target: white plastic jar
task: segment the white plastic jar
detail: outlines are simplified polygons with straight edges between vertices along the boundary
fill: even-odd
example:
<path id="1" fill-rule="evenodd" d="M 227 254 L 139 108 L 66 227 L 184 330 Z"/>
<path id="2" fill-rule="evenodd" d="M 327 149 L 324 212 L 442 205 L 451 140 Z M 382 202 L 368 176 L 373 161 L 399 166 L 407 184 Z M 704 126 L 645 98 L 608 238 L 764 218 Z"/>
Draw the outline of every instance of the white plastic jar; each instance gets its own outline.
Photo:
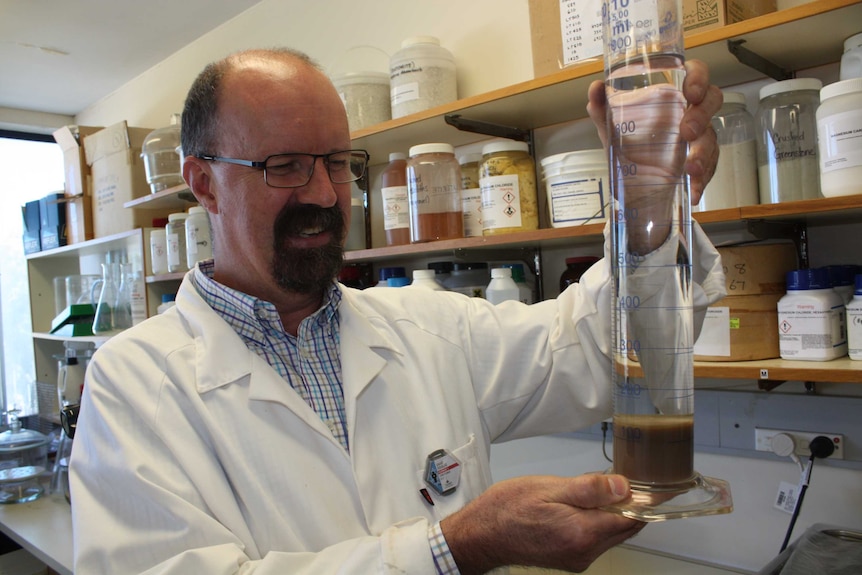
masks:
<path id="1" fill-rule="evenodd" d="M 787 292 L 777 303 L 778 315 L 780 358 L 790 360 L 827 361 L 847 355 L 847 337 L 845 307 L 841 296 L 832 289 L 827 270 L 823 268 L 790 271 L 786 275 Z"/>
<path id="2" fill-rule="evenodd" d="M 856 275 L 854 297 L 846 307 L 848 338 L 848 353 L 851 360 L 862 360 L 862 275 Z"/>
<path id="3" fill-rule="evenodd" d="M 398 118 L 451 102 L 457 99 L 456 65 L 453 55 L 446 49 L 441 46 L 438 38 L 431 36 L 415 36 L 407 38 L 402 42 L 401 47 L 390 59 L 390 97 L 392 118 Z"/>
<path id="4" fill-rule="evenodd" d="M 166 232 L 165 228 L 156 228 L 151 231 L 150 236 L 150 248 L 152 275 L 160 275 L 168 273 L 167 247 Z"/>
<path id="5" fill-rule="evenodd" d="M 193 268 L 197 262 L 209 259 L 213 257 L 211 232 L 208 217 L 205 208 L 198 206 L 193 206 L 188 211 L 188 216 L 185 221 L 186 255 L 186 263 L 189 269 Z"/>
<path id="6" fill-rule="evenodd" d="M 610 188 L 609 183 L 607 155 L 603 149 L 590 149 L 592 150 L 575 151 L 552 155 L 541 160 L 551 225 L 555 228 L 573 226 L 606 221 Z"/>
<path id="7" fill-rule="evenodd" d="M 349 129 L 353 132 L 391 119 L 390 88 L 390 82 L 388 74 L 381 72 L 366 71 L 364 72 L 350 72 L 334 77 L 332 81 L 345 107 L 348 117 Z"/>
<path id="8" fill-rule="evenodd" d="M 840 64 L 839 79 L 843 81 L 849 79 L 862 77 L 862 32 L 850 36 L 844 41 L 844 52 L 842 56 Z"/>
<path id="9" fill-rule="evenodd" d="M 821 103 L 816 112 L 820 162 L 821 192 L 826 197 L 844 196 L 862 193 L 862 77 L 840 81 L 823 87 L 820 92 Z"/>

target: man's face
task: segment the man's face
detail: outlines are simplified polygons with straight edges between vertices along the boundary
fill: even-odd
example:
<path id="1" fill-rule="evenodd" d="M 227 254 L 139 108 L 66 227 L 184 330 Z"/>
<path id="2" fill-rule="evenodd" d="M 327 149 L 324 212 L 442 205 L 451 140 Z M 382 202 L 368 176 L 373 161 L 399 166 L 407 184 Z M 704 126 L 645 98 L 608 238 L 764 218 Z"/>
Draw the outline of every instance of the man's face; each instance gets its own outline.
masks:
<path id="1" fill-rule="evenodd" d="M 281 290 L 301 294 L 318 294 L 337 275 L 342 263 L 342 246 L 350 216 L 350 184 L 332 184 L 323 160 L 317 158 L 310 181 L 304 186 L 292 188 L 274 188 L 265 183 L 263 170 L 219 162 L 210 163 L 212 179 L 211 188 L 217 196 L 218 211 L 213 217 L 217 279 L 230 286 L 272 301 L 271 292 Z M 344 108 L 333 87 L 323 75 L 303 65 L 253 61 L 242 70 L 225 77 L 219 111 L 221 140 L 213 154 L 259 162 L 273 154 L 294 153 L 325 154 L 350 148 L 350 137 Z"/>

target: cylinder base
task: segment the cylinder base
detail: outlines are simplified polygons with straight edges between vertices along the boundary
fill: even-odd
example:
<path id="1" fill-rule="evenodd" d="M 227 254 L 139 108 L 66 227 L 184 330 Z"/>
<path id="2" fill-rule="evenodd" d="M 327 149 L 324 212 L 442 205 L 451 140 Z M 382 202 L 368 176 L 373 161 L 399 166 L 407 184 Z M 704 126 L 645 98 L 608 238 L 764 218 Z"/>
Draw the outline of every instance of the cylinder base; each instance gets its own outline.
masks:
<path id="1" fill-rule="evenodd" d="M 603 507 L 602 509 L 645 522 L 655 522 L 690 517 L 724 514 L 732 512 L 733 506 L 729 483 L 723 480 L 703 476 L 696 472 L 690 482 L 665 486 L 650 485 L 631 482 L 631 497 L 617 504 Z M 613 473 L 612 469 L 605 473 Z"/>

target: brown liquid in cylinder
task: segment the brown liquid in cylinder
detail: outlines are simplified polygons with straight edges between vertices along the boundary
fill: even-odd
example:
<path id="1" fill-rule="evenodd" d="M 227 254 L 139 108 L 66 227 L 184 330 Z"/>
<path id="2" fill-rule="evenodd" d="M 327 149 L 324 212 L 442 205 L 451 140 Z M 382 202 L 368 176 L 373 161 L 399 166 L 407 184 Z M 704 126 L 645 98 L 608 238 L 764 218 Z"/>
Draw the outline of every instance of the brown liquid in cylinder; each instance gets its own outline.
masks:
<path id="1" fill-rule="evenodd" d="M 439 240 L 463 238 L 463 212 L 460 211 L 456 212 L 446 212 L 438 213 L 414 214 L 411 217 L 411 238 L 413 243 Z"/>
<path id="2" fill-rule="evenodd" d="M 673 484 L 687 481 L 693 477 L 693 415 L 615 415 L 613 421 L 613 463 L 614 472 L 622 475 L 635 482 L 654 484 Z"/>

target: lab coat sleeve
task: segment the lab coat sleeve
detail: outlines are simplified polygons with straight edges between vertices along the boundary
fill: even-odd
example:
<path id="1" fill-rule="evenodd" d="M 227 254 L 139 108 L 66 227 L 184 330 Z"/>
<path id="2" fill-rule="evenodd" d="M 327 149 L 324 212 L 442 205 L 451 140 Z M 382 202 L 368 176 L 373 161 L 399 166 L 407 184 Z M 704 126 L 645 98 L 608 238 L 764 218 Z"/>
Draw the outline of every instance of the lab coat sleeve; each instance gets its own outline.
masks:
<path id="1" fill-rule="evenodd" d="M 359 573 L 427 574 L 435 571 L 427 534 L 429 522 L 423 518 L 408 518 L 385 529 L 379 536 L 361 536 L 322 546 L 313 552 L 258 552 L 250 535 L 242 527 L 247 524 L 229 481 L 225 481 L 217 455 L 220 446 L 210 444 L 206 435 L 197 432 L 193 413 L 184 418 L 181 405 L 172 398 L 161 402 L 160 395 L 174 393 L 158 375 L 157 361 L 137 341 L 119 336 L 107 345 L 111 354 L 98 352 L 90 364 L 71 461 L 70 476 L 75 547 L 75 572 L 90 575 L 118 575 L 144 572 L 149 575 L 229 574 L 258 575 L 317 575 Z M 167 417 L 172 421 L 170 433 L 153 424 Z M 255 481 L 254 470 L 249 470 L 249 481 Z"/>

